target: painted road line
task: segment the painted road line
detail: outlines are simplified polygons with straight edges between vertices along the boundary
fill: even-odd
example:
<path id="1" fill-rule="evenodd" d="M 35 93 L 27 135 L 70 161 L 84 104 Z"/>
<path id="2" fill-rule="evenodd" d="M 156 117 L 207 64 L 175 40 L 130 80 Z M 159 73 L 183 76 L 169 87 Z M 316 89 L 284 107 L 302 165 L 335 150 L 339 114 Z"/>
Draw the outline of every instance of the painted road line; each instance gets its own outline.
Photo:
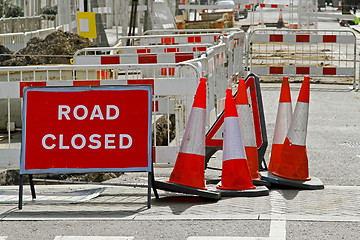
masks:
<path id="1" fill-rule="evenodd" d="M 57 236 L 53 239 L 56 240 L 130 240 L 134 239 L 134 237 L 126 236 Z"/>
<path id="2" fill-rule="evenodd" d="M 279 192 L 275 190 L 270 192 L 271 208 L 271 215 L 270 230 L 269 237 L 252 237 L 220 236 L 192 236 L 187 238 L 187 240 L 210 240 L 214 239 L 229 240 L 286 240 L 286 227 L 285 206 L 285 202 L 283 196 Z"/>
<path id="3" fill-rule="evenodd" d="M 281 240 L 286 239 L 286 225 L 285 208 L 286 208 L 283 196 L 277 191 L 275 190 L 276 191 L 271 191 L 270 195 L 271 207 L 271 219 L 270 228 L 269 239 L 274 240 L 272 239 Z"/>

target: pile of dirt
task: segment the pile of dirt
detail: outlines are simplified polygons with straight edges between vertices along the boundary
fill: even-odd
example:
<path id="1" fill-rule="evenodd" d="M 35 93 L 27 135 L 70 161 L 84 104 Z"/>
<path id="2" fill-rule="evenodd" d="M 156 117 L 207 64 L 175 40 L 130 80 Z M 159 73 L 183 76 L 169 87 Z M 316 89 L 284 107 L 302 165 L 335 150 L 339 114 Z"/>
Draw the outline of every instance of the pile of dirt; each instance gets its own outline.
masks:
<path id="1" fill-rule="evenodd" d="M 0 53 L 11 54 L 14 55 L 1 55 L 0 62 L 0 66 L 20 66 L 33 65 L 56 64 L 70 64 L 70 60 L 76 51 L 83 48 L 90 47 L 96 47 L 96 44 L 90 40 L 73 33 L 65 32 L 59 30 L 47 35 L 45 39 L 41 39 L 36 37 L 31 39 L 27 44 L 27 46 L 14 54 L 3 46 L 0 45 Z"/>

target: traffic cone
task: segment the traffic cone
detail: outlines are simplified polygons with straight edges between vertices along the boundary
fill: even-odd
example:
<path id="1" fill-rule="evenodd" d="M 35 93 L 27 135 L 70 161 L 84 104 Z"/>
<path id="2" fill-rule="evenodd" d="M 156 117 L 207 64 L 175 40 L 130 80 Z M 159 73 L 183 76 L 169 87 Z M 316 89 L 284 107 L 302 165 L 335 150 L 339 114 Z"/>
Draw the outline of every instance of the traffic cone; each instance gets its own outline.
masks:
<path id="1" fill-rule="evenodd" d="M 282 28 L 284 25 L 282 11 L 282 10 L 280 7 L 279 18 L 277 24 L 277 28 Z"/>
<path id="2" fill-rule="evenodd" d="M 278 166 L 273 172 L 274 175 L 285 178 L 297 180 L 310 180 L 308 169 L 308 161 L 306 149 L 306 140 L 308 119 L 309 107 L 310 85 L 310 77 L 305 77 L 301 87 L 299 95 L 292 120 L 283 145 L 281 152 L 280 160 Z"/>
<path id="3" fill-rule="evenodd" d="M 240 79 L 239 82 L 238 89 L 235 101 L 236 106 L 238 115 L 243 144 L 245 148 L 246 155 L 249 168 L 252 179 L 260 180 L 259 176 L 258 155 L 257 147 L 256 142 L 254 122 L 252 110 L 251 106 L 249 104 L 246 87 L 244 79 Z"/>
<path id="4" fill-rule="evenodd" d="M 279 102 L 277 116 L 275 126 L 273 141 L 272 145 L 270 161 L 268 171 L 271 172 L 275 169 L 277 169 L 278 163 L 280 159 L 281 151 L 284 142 L 291 122 L 293 113 L 292 112 L 292 107 L 290 89 L 289 83 L 287 77 L 283 77 L 282 85 L 281 89 Z"/>
<path id="5" fill-rule="evenodd" d="M 206 79 L 202 78 L 198 87 L 185 131 L 178 156 L 177 157 L 174 168 L 170 176 L 169 182 L 183 185 L 194 188 L 202 189 L 206 190 L 205 185 L 205 173 L 204 175 L 205 167 L 205 132 L 206 110 Z"/>
<path id="6" fill-rule="evenodd" d="M 216 188 L 223 190 L 242 190 L 255 189 L 255 186 L 253 184 L 248 165 L 246 158 L 245 150 L 243 145 L 237 111 L 231 89 L 227 89 L 226 92 L 225 108 L 224 117 L 224 128 L 223 149 L 223 153 L 222 174 L 221 181 Z"/>

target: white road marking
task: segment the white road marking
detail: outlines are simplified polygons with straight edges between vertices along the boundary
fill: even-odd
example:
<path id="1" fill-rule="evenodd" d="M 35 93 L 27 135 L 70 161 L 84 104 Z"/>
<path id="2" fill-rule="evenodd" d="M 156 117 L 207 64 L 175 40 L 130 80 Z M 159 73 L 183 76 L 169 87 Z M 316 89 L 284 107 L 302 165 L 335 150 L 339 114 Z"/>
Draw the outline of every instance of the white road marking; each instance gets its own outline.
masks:
<path id="1" fill-rule="evenodd" d="M 271 191 L 270 193 L 271 209 L 271 217 L 270 230 L 269 239 L 279 240 L 286 239 L 286 225 L 285 208 L 285 204 L 283 196 L 277 191 Z"/>
<path id="2" fill-rule="evenodd" d="M 56 240 L 130 240 L 134 239 L 134 237 L 124 236 L 57 236 L 53 239 Z"/>
<path id="3" fill-rule="evenodd" d="M 286 229 L 285 204 L 283 196 L 277 191 L 270 191 L 271 211 L 271 215 L 270 230 L 269 237 L 238 237 L 232 236 L 234 237 L 228 236 L 192 236 L 187 238 L 187 240 L 225 240 L 286 240 Z"/>

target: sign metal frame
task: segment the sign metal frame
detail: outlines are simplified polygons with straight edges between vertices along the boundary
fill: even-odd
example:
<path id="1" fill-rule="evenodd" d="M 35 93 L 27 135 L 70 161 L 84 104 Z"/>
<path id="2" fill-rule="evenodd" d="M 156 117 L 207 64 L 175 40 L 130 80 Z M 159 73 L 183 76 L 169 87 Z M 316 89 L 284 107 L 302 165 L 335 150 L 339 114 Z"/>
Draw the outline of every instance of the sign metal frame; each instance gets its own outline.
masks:
<path id="1" fill-rule="evenodd" d="M 111 86 L 92 86 L 70 87 L 25 87 L 23 91 L 24 92 L 22 121 L 23 123 L 23 129 L 21 149 L 20 160 L 20 175 L 18 208 L 22 210 L 23 186 L 24 180 L 23 175 L 29 175 L 29 179 L 32 198 L 36 199 L 35 189 L 32 176 L 34 174 L 54 173 L 57 174 L 80 173 L 99 172 L 148 172 L 148 185 L 147 183 L 148 192 L 147 207 L 151 208 L 151 188 L 152 186 L 156 197 L 157 196 L 157 192 L 152 183 L 154 180 L 152 154 L 152 100 L 153 96 L 152 94 L 153 90 L 151 85 L 131 85 Z M 142 104 L 148 104 L 142 108 L 148 109 L 147 113 L 147 124 L 146 128 L 147 134 L 146 140 L 147 150 L 146 156 L 147 156 L 146 166 L 134 167 L 116 167 L 112 168 L 92 167 L 85 168 L 81 167 L 77 168 L 62 168 L 26 169 L 26 133 L 27 133 L 26 129 L 32 127 L 27 125 L 27 110 L 28 104 L 32 100 L 28 98 L 28 92 L 34 92 L 69 93 L 99 91 L 117 91 L 120 93 L 126 91 L 130 92 L 135 91 L 145 91 L 147 94 L 147 102 Z"/>

